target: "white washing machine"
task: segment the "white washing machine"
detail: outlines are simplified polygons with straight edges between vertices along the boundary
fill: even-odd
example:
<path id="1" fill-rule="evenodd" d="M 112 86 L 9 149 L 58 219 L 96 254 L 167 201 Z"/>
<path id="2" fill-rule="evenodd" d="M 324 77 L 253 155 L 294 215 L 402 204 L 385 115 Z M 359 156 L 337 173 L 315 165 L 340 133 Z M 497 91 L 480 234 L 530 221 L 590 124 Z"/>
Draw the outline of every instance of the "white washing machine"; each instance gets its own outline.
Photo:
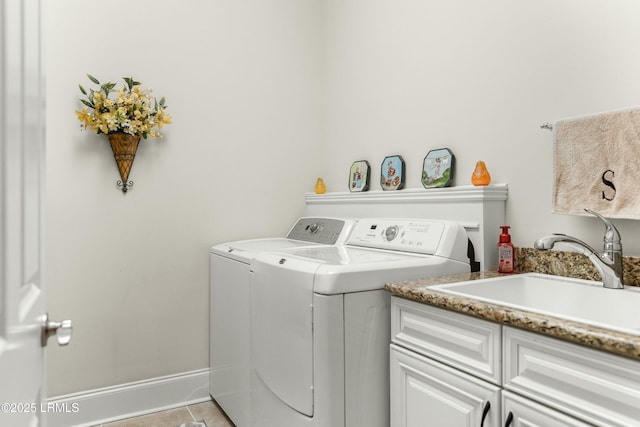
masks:
<path id="1" fill-rule="evenodd" d="M 237 427 L 249 426 L 250 346 L 249 336 L 250 330 L 250 280 L 249 263 L 260 252 L 312 246 L 344 244 L 355 223 L 353 219 L 305 217 L 297 220 L 285 237 L 255 239 L 224 243 L 212 247 L 210 251 L 210 379 L 210 394 L 224 410 Z"/>
<path id="2" fill-rule="evenodd" d="M 259 254 L 251 263 L 251 346 L 252 368 L 251 424 L 255 426 L 389 427 L 389 355 L 390 329 L 389 296 L 383 289 L 385 282 L 467 272 L 471 270 L 467 256 L 468 238 L 463 227 L 455 222 L 432 220 L 380 219 L 359 219 L 345 246 L 306 248 Z"/>

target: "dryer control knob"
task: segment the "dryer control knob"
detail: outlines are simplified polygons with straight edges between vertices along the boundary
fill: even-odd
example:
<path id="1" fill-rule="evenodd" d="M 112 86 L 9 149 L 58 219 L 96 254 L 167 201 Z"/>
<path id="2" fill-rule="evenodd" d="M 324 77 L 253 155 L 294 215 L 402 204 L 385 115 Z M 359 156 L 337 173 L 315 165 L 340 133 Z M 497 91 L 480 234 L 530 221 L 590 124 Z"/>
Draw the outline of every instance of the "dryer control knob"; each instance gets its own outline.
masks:
<path id="1" fill-rule="evenodd" d="M 385 238 L 388 240 L 386 241 L 391 241 L 396 238 L 399 230 L 397 226 L 389 226 L 385 231 Z"/>

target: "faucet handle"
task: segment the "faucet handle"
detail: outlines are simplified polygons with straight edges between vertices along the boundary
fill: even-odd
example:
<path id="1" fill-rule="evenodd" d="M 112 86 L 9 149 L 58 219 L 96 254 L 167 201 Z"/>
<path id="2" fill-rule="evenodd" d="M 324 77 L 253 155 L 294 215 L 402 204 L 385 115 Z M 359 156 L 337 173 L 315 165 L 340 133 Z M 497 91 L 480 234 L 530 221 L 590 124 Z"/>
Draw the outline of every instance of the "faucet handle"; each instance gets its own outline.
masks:
<path id="1" fill-rule="evenodd" d="M 613 245 L 609 249 L 618 250 L 622 250 L 620 234 L 616 227 L 606 218 L 600 214 L 592 210 L 585 208 L 584 210 L 600 219 L 604 223 L 605 227 L 605 232 L 604 239 L 605 249 L 607 249 L 607 245 Z"/>

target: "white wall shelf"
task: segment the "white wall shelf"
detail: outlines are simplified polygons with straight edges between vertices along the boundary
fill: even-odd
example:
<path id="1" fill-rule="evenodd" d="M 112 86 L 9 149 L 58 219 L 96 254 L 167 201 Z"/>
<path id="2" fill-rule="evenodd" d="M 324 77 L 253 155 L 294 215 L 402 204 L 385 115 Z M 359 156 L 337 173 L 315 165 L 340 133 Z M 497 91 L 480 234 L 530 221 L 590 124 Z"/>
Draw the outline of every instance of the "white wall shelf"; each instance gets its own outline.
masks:
<path id="1" fill-rule="evenodd" d="M 508 184 L 496 184 L 487 186 L 460 186 L 428 189 L 414 188 L 392 191 L 386 191 L 378 190 L 362 192 L 331 192 L 323 194 L 305 193 L 305 201 L 309 204 L 367 203 L 395 203 L 399 202 L 406 203 L 448 202 L 457 201 L 506 201 L 508 192 Z"/>

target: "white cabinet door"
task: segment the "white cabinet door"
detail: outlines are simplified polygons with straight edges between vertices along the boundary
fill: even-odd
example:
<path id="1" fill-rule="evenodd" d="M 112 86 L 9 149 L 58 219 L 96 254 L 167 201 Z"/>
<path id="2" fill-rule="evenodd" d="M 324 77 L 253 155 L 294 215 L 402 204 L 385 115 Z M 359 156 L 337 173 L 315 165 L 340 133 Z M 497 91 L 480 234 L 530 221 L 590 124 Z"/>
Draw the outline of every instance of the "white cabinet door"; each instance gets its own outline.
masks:
<path id="1" fill-rule="evenodd" d="M 566 342 L 558 339 L 511 327 L 503 327 L 504 367 L 504 389 L 532 399 L 544 405 L 584 420 L 593 425 L 602 425 L 620 427 L 640 426 L 640 363 L 634 360 Z"/>
<path id="2" fill-rule="evenodd" d="M 580 421 L 574 418 L 515 394 L 508 391 L 503 391 L 502 398 L 504 425 L 506 427 L 587 427 L 591 425 Z"/>
<path id="3" fill-rule="evenodd" d="M 479 427 L 496 427 L 500 425 L 500 388 L 487 382 L 483 381 L 395 345 L 391 343 L 390 360 L 391 383 L 390 387 L 391 427 Z"/>

